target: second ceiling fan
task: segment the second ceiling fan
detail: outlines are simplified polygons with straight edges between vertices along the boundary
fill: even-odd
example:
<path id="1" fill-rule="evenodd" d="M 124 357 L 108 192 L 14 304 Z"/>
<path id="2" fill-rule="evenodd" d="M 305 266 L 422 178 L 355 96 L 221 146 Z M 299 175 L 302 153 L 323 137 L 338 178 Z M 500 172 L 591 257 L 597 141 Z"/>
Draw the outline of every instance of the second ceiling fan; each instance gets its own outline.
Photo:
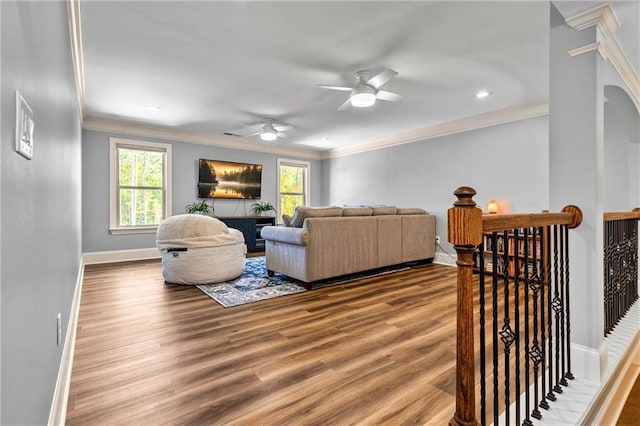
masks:
<path id="1" fill-rule="evenodd" d="M 379 89 L 399 73 L 386 67 L 383 71 L 372 77 L 370 71 L 366 70 L 358 71 L 355 74 L 356 81 L 354 86 L 350 87 L 326 85 L 317 85 L 320 87 L 333 90 L 346 91 L 351 91 L 351 95 L 338 109 L 338 111 L 344 110 L 350 105 L 356 107 L 367 107 L 371 106 L 378 100 L 395 102 L 403 100 L 405 97 L 399 94 Z"/>

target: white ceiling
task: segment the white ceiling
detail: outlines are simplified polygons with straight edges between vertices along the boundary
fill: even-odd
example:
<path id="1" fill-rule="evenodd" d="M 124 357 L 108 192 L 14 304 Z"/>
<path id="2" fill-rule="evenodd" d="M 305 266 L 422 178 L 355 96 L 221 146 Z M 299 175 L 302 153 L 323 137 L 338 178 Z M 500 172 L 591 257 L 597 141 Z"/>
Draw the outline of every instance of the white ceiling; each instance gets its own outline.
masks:
<path id="1" fill-rule="evenodd" d="M 293 126 L 287 138 L 265 143 L 319 151 L 363 143 L 417 128 L 489 111 L 530 103 L 548 97 L 548 4 L 544 2 L 366 2 L 285 2 L 81 1 L 86 117 L 168 126 L 175 130 L 221 136 L 224 132 L 242 133 L 245 125 L 255 124 L 268 117 Z M 317 84 L 351 86 L 354 72 L 363 69 L 379 71 L 388 66 L 400 74 L 383 88 L 407 96 L 401 103 L 378 102 L 371 108 L 336 111 L 350 93 L 317 88 Z M 640 58 L 638 36 L 640 9 L 638 1 L 613 5 L 624 13 L 620 34 L 629 37 L 630 59 L 637 70 Z M 601 2 L 558 3 L 561 12 L 567 17 Z M 482 101 L 474 97 L 479 89 L 489 89 L 493 95 Z M 146 109 L 150 104 L 160 108 L 160 112 Z M 239 144 L 247 141 L 240 138 L 233 139 Z"/>

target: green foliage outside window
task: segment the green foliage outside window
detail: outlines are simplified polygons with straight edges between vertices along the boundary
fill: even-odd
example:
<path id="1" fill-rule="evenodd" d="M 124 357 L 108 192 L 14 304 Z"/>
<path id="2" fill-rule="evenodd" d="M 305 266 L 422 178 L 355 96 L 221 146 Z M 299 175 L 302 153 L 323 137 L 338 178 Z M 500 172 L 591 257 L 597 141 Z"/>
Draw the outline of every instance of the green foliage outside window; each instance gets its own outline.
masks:
<path id="1" fill-rule="evenodd" d="M 163 172 L 164 152 L 145 151 L 134 149 L 118 148 L 119 172 L 120 217 L 119 222 L 120 226 L 142 226 L 157 225 L 163 220 Z"/>

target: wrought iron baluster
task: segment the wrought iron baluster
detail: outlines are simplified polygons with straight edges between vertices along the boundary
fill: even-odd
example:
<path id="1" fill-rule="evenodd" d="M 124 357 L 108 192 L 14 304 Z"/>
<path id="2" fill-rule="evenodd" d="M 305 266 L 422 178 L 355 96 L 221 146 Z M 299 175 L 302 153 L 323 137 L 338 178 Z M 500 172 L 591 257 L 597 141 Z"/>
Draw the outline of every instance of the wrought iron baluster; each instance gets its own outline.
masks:
<path id="1" fill-rule="evenodd" d="M 531 262 L 531 254 L 529 250 L 531 239 L 529 228 L 524 228 L 524 242 L 523 246 L 524 266 L 524 301 L 525 333 L 524 332 L 525 359 L 525 418 L 522 425 L 529 426 L 533 425 L 531 418 L 532 413 L 531 406 L 531 395 L 530 384 L 531 366 L 530 335 L 530 316 L 529 307 L 530 299 L 529 288 L 531 284 L 530 280 L 531 276 L 529 272 L 529 265 L 533 265 Z M 537 375 L 535 375 L 533 380 L 537 381 Z M 535 398 L 537 409 L 537 394 Z"/>
<path id="2" fill-rule="evenodd" d="M 559 273 L 558 256 L 559 251 L 558 242 L 558 225 L 553 225 L 553 247 L 554 263 L 553 267 L 554 273 L 554 278 L 553 282 L 554 294 L 551 306 L 554 311 L 555 329 L 555 350 L 553 350 L 553 340 L 550 338 L 550 351 L 553 351 L 555 359 L 554 371 L 555 373 L 553 391 L 557 393 L 562 393 L 563 391 L 559 384 L 560 378 L 560 315 L 562 308 L 562 302 L 559 296 L 559 284 L 558 271 Z M 551 326 L 550 328 L 550 336 L 551 338 Z"/>
<path id="3" fill-rule="evenodd" d="M 520 293 L 519 289 L 521 280 L 520 277 L 519 236 L 519 229 L 513 229 L 513 256 L 512 260 L 514 264 L 513 270 L 514 294 L 514 311 L 515 333 L 515 369 L 514 373 L 515 383 L 515 421 L 517 425 L 519 425 L 521 416 L 520 390 L 521 386 L 520 377 L 520 354 L 521 350 L 520 345 L 520 313 L 519 298 Z"/>
<path id="4" fill-rule="evenodd" d="M 493 265 L 492 274 L 492 322 L 493 364 L 493 418 L 495 423 L 499 416 L 499 401 L 498 366 L 499 361 L 498 352 L 498 287 L 499 283 L 498 278 L 498 248 L 497 246 L 498 236 L 497 232 L 492 232 L 492 261 Z"/>
<path id="5" fill-rule="evenodd" d="M 548 284 L 550 275 L 549 266 L 549 249 L 548 245 L 549 237 L 549 226 L 541 227 L 541 265 L 540 276 L 541 280 L 540 291 L 540 334 L 541 374 L 541 392 L 542 398 L 538 406 L 544 409 L 549 409 L 549 405 L 547 399 L 546 367 L 547 363 L 546 354 L 546 298 L 545 288 Z"/>
<path id="6" fill-rule="evenodd" d="M 566 344 L 567 350 L 566 354 L 567 358 L 567 371 L 565 374 L 565 378 L 570 380 L 574 379 L 571 369 L 571 351 L 570 344 L 571 340 L 570 335 L 571 331 L 570 310 L 570 291 L 569 268 L 569 240 L 568 227 L 563 225 L 565 247 L 564 245 L 565 255 L 565 288 L 566 294 L 565 298 L 566 308 Z"/>
<path id="7" fill-rule="evenodd" d="M 504 308 L 503 325 L 499 334 L 504 347 L 504 389 L 505 419 L 510 419 L 510 374 L 509 361 L 511 346 L 514 340 L 514 335 L 510 324 L 509 301 L 509 246 L 508 231 L 504 231 L 503 236 L 503 286 Z"/>
<path id="8" fill-rule="evenodd" d="M 613 220 L 605 222 L 604 230 L 605 234 L 604 236 L 605 244 L 603 257 L 604 267 L 604 312 L 605 320 L 604 333 L 605 337 L 612 331 L 612 321 L 613 315 L 611 307 L 612 305 L 612 277 L 613 273 L 612 262 L 612 257 L 611 253 L 613 245 Z"/>
<path id="9" fill-rule="evenodd" d="M 629 306 L 633 305 L 633 304 L 638 298 L 638 221 L 633 219 L 630 221 L 631 231 L 631 247 L 629 250 L 631 254 L 631 264 L 629 268 L 631 271 L 631 278 L 629 284 L 631 287 L 631 296 L 629 302 Z"/>
<path id="10" fill-rule="evenodd" d="M 559 252 L 560 279 L 559 284 L 559 296 L 561 304 L 560 317 L 561 330 L 560 343 L 561 370 L 559 384 L 565 386 L 569 386 L 565 376 L 566 374 L 566 354 L 568 350 L 566 338 L 565 322 L 566 318 L 565 314 L 565 310 L 568 306 L 565 301 L 569 290 L 566 288 L 565 275 L 565 264 L 566 262 L 564 249 L 566 244 L 564 230 L 564 226 L 559 226 L 559 246 L 557 249 Z"/>
<path id="11" fill-rule="evenodd" d="M 480 348 L 480 420 L 482 425 L 487 425 L 486 416 L 486 360 L 485 311 L 485 269 L 484 254 L 485 250 L 484 237 L 483 240 L 479 247 L 479 260 L 478 264 L 480 273 L 479 276 L 479 298 L 480 310 L 479 314 L 480 336 L 479 340 Z"/>
<path id="12" fill-rule="evenodd" d="M 543 287 L 541 278 L 540 277 L 541 271 L 538 265 L 542 257 L 538 257 L 538 250 L 542 251 L 542 242 L 538 240 L 540 233 L 538 228 L 533 228 L 532 240 L 533 258 L 533 275 L 530 282 L 530 286 L 533 293 L 533 341 L 528 355 L 533 363 L 534 375 L 534 408 L 531 414 L 535 419 L 541 419 L 542 415 L 539 409 L 540 393 L 538 377 L 540 376 L 540 365 L 543 361 L 544 355 L 538 340 L 539 332 L 538 328 L 539 310 L 538 308 L 543 309 L 543 302 L 540 296 L 541 291 Z M 544 384 L 544 366 L 542 372 L 542 394 L 543 400 L 545 395 Z M 541 316 L 544 317 L 544 312 Z"/>

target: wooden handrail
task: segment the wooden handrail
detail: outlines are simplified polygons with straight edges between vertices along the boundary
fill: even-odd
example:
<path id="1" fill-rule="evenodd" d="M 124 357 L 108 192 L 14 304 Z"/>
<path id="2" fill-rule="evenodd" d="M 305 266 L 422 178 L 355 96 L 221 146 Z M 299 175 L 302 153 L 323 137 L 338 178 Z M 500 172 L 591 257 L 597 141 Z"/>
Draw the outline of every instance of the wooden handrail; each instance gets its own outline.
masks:
<path id="1" fill-rule="evenodd" d="M 535 227 L 559 224 L 574 228 L 582 222 L 582 213 L 577 206 L 568 206 L 563 208 L 561 213 L 520 214 L 498 215 L 484 215 L 473 199 L 476 192 L 472 187 L 460 187 L 453 193 L 457 198 L 452 208 L 448 209 L 448 240 L 457 252 L 457 301 L 456 396 L 456 410 L 448 425 L 455 426 L 469 426 L 478 424 L 475 406 L 475 354 L 474 331 L 473 278 L 474 255 L 483 238 L 482 233 L 526 227 Z"/>
<path id="2" fill-rule="evenodd" d="M 569 228 L 574 228 L 580 225 L 582 221 L 582 212 L 577 206 L 570 205 L 563 208 L 561 213 L 552 213 L 546 212 L 534 214 L 491 214 L 483 215 L 483 219 L 482 228 L 483 232 L 491 232 L 529 227 L 538 227 L 554 225 L 568 225 Z"/>
<path id="3" fill-rule="evenodd" d="M 640 219 L 640 208 L 635 208 L 630 212 L 605 212 L 603 215 L 605 221 L 623 220 L 630 219 Z"/>

